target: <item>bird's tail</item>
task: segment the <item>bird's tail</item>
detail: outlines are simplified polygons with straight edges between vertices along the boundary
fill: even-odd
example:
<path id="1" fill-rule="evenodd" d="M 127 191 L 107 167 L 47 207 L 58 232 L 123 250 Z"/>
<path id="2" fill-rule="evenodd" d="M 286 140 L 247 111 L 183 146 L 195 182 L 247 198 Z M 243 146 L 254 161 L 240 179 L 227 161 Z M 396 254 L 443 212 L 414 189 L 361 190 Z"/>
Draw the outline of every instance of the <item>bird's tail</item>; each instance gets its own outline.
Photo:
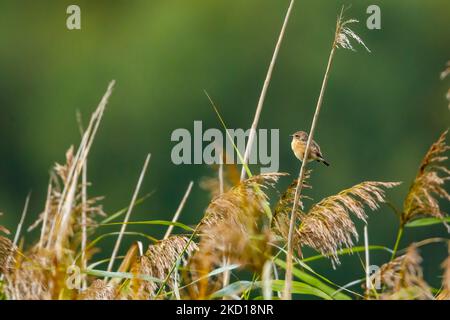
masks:
<path id="1" fill-rule="evenodd" d="M 316 161 L 321 162 L 327 166 L 331 166 L 330 165 L 325 159 L 321 158 Z"/>

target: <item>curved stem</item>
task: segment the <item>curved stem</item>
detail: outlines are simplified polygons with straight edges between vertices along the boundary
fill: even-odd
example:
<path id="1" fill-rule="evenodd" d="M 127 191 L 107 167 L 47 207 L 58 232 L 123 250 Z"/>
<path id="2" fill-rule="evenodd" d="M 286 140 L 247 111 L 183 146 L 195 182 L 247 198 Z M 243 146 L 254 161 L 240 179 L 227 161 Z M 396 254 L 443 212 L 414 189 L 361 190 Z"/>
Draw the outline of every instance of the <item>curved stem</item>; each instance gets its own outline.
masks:
<path id="1" fill-rule="evenodd" d="M 391 262 L 394 259 L 398 249 L 399 244 L 403 234 L 404 228 L 403 224 L 401 224 L 398 231 L 396 241 L 393 250 L 391 258 Z"/>
<path id="2" fill-rule="evenodd" d="M 283 296 L 284 300 L 291 300 L 292 296 L 291 290 L 292 284 L 292 271 L 293 267 L 292 263 L 293 257 L 293 242 L 295 219 L 305 176 L 307 160 L 309 156 L 310 148 L 312 144 L 314 134 L 322 105 L 323 99 L 327 85 L 330 71 L 332 64 L 336 48 L 336 40 L 339 33 L 340 24 L 342 16 L 342 12 L 338 19 L 336 29 L 335 36 L 329 57 L 320 92 L 307 141 L 303 157 L 305 159 L 302 163 L 299 174 L 296 188 L 295 190 L 294 201 L 290 216 L 289 229 L 287 243 L 286 267 L 285 280 L 285 284 L 283 292 Z"/>

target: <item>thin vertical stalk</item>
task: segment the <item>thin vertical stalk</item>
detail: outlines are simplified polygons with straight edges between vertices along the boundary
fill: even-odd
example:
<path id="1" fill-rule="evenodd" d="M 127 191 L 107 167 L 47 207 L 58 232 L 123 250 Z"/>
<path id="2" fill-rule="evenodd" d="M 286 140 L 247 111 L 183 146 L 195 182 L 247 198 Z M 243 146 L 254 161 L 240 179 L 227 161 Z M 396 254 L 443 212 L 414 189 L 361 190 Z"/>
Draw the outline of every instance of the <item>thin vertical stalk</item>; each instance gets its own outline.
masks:
<path id="1" fill-rule="evenodd" d="M 246 146 L 240 180 L 243 181 L 246 176 L 246 170 L 245 168 L 248 163 L 249 156 L 250 156 L 252 147 L 255 137 L 261 113 L 265 99 L 272 75 L 275 64 L 279 51 L 285 32 L 286 28 L 295 0 L 291 0 L 288 8 L 286 14 L 272 57 L 260 95 L 255 114 L 253 122 L 250 130 L 248 142 Z"/>
<path id="2" fill-rule="evenodd" d="M 107 271 L 110 272 L 112 269 L 124 234 L 126 229 L 127 224 L 138 195 L 142 183 L 144 178 L 151 155 L 148 154 L 144 164 L 133 195 L 122 225 L 112 253 L 112 255 L 108 265 Z"/>
<path id="3" fill-rule="evenodd" d="M 172 220 L 172 223 L 178 222 L 177 221 L 182 210 L 183 209 L 188 198 L 193 186 L 193 182 L 192 180 L 189 184 L 187 189 L 180 203 Z M 163 239 L 167 239 L 170 235 L 173 229 L 173 224 L 171 224 L 168 228 L 165 234 Z"/>
<path id="4" fill-rule="evenodd" d="M 81 225 L 82 229 L 81 250 L 81 262 L 82 270 L 86 270 L 87 266 L 86 247 L 87 249 L 87 159 L 83 166 L 82 171 L 82 210 Z M 86 279 L 84 276 L 83 281 L 83 290 L 87 287 Z"/>
<path id="5" fill-rule="evenodd" d="M 364 236 L 365 256 L 365 268 L 366 284 L 366 288 L 367 292 L 369 291 L 371 287 L 370 276 L 370 272 L 369 267 L 370 269 L 370 263 L 369 258 L 370 260 L 369 249 L 368 229 L 367 225 L 365 225 L 364 228 Z"/>
<path id="6" fill-rule="evenodd" d="M 87 243 L 87 182 L 87 165 L 88 161 L 86 157 L 86 160 L 83 165 L 82 170 L 82 181 L 81 188 L 82 186 L 81 195 L 82 206 L 81 215 L 81 229 L 82 233 L 81 238 L 81 267 L 84 271 L 87 267 L 86 251 Z M 84 131 L 81 114 L 77 111 L 77 120 L 81 137 L 83 138 Z M 82 287 L 83 291 L 87 286 L 86 277 L 84 274 L 82 282 Z"/>
<path id="7" fill-rule="evenodd" d="M 403 234 L 404 228 L 403 224 L 401 224 L 398 231 L 396 241 L 393 250 L 391 258 L 391 261 L 395 258 L 400 242 Z"/>
<path id="8" fill-rule="evenodd" d="M 309 156 L 310 150 L 319 116 L 328 80 L 331 67 L 335 53 L 337 40 L 340 30 L 340 24 L 342 16 L 342 10 L 336 26 L 335 36 L 330 53 L 319 96 L 311 126 L 308 139 L 304 153 L 304 155 L 298 178 L 297 186 L 295 190 L 294 203 L 291 212 L 287 245 L 286 269 L 284 293 L 284 299 L 292 299 L 291 289 L 292 287 L 293 249 L 293 239 L 295 220 L 296 214 L 301 193 L 306 170 L 307 160 Z"/>

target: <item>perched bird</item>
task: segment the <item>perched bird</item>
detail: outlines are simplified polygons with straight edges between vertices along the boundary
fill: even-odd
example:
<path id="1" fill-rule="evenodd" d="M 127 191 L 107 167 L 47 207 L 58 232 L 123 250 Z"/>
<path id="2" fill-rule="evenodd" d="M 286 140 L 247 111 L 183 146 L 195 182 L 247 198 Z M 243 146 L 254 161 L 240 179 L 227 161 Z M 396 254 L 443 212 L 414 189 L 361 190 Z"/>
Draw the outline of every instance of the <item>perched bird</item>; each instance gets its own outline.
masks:
<path id="1" fill-rule="evenodd" d="M 291 135 L 292 138 L 291 147 L 295 155 L 299 160 L 303 161 L 305 151 L 308 139 L 308 133 L 302 131 L 298 131 Z M 313 140 L 312 140 L 309 152 L 308 158 L 308 162 L 315 161 L 321 162 L 328 166 L 330 165 L 324 158 L 320 149 L 320 146 Z"/>

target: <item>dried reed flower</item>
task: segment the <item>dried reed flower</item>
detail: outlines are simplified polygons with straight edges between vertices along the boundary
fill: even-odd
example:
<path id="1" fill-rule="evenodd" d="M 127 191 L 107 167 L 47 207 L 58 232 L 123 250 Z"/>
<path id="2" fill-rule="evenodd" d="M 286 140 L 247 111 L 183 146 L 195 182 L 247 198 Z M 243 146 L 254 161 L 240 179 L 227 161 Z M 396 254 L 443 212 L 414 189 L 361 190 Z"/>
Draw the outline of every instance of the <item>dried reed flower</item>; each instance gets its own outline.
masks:
<path id="1" fill-rule="evenodd" d="M 447 215 L 439 208 L 439 197 L 450 201 L 450 196 L 444 188 L 445 182 L 450 179 L 450 171 L 442 164 L 448 157 L 443 154 L 450 149 L 445 140 L 448 130 L 446 130 L 430 148 L 423 159 L 416 177 L 411 186 L 404 202 L 401 220 L 402 225 L 406 224 L 410 220 L 419 216 L 430 216 L 442 219 Z"/>
<path id="2" fill-rule="evenodd" d="M 93 115 L 80 144 L 79 150 L 75 154 L 72 146 L 66 153 L 66 161 L 64 165 L 56 164 L 51 176 L 46 204 L 46 208 L 39 218 L 30 228 L 31 230 L 41 224 L 41 237 L 39 242 L 26 251 L 16 257 L 13 268 L 5 274 L 5 292 L 9 299 L 37 299 L 72 298 L 75 291 L 67 290 L 65 282 L 67 276 L 66 271 L 68 267 L 73 265 L 74 256 L 80 244 L 78 233 L 81 233 L 82 225 L 81 217 L 83 209 L 92 214 L 103 214 L 101 207 L 96 203 L 102 198 L 92 198 L 83 203 L 82 198 L 82 186 L 78 178 L 85 162 L 100 122 L 107 101 L 111 93 L 114 82 L 111 82 L 107 91 Z M 93 222 L 92 217 L 88 220 L 88 224 Z"/>
<path id="3" fill-rule="evenodd" d="M 421 265 L 422 259 L 419 254 L 415 245 L 411 244 L 408 248 L 405 254 L 383 265 L 371 278 L 372 283 L 376 283 L 384 288 L 381 293 L 382 294 L 371 296 L 371 298 L 377 297 L 382 300 L 425 300 L 434 299 L 428 284 L 424 281 Z"/>
<path id="4" fill-rule="evenodd" d="M 13 249 L 13 245 L 12 241 L 8 238 L 1 236 L 0 237 L 0 274 L 3 274 L 7 272 L 7 270 L 12 261 L 10 261 L 14 251 Z M 6 234 L 9 234 L 9 230 L 0 225 L 0 232 L 2 232 Z"/>
<path id="5" fill-rule="evenodd" d="M 224 258 L 231 264 L 238 264 L 256 271 L 261 270 L 271 249 L 268 243 L 272 237 L 269 227 L 266 211 L 268 207 L 268 197 L 264 191 L 269 187 L 274 185 L 283 174 L 279 173 L 258 175 L 245 180 L 235 187 L 213 199 L 207 209 L 204 217 L 198 228 L 200 238 L 199 249 L 190 261 L 190 276 L 195 280 L 200 279 L 207 274 L 215 267 L 223 264 Z M 204 298 L 218 284 L 211 279 L 203 279 L 195 289 L 191 288 L 191 297 Z"/>
<path id="6" fill-rule="evenodd" d="M 68 183 L 67 178 L 68 170 L 73 164 L 73 145 L 66 151 L 66 163 L 62 164 L 56 163 L 51 173 L 52 177 L 50 184 L 49 193 L 47 197 L 45 210 L 40 214 L 38 218 L 27 230 L 31 231 L 41 225 L 41 231 L 42 237 L 38 245 L 41 249 L 44 245 L 48 249 L 50 249 L 56 235 L 59 231 L 58 226 L 58 209 L 62 200 L 62 194 L 61 185 L 65 186 Z M 75 190 L 75 194 L 71 214 L 72 218 L 67 226 L 66 232 L 69 238 L 82 230 L 82 215 L 83 207 L 87 215 L 86 223 L 88 228 L 96 226 L 95 216 L 106 216 L 100 203 L 103 197 L 94 197 L 87 199 L 85 204 L 82 200 L 82 186 L 80 183 Z M 75 247 L 66 246 L 66 249 L 76 250 Z"/>
<path id="7" fill-rule="evenodd" d="M 341 10 L 341 14 L 338 19 L 337 22 L 335 38 L 334 46 L 337 48 L 350 49 L 348 50 L 357 51 L 353 47 L 351 43 L 351 39 L 355 40 L 359 44 L 363 46 L 368 52 L 370 52 L 369 48 L 365 44 L 361 38 L 352 30 L 347 26 L 353 23 L 358 23 L 359 21 L 355 19 L 344 20 L 343 16 L 343 12 Z"/>
<path id="8" fill-rule="evenodd" d="M 136 275 L 145 275 L 162 280 L 165 279 L 178 259 L 181 258 L 180 265 L 186 265 L 188 258 L 198 249 L 195 243 L 185 236 L 175 235 L 149 246 L 146 252 L 143 256 L 139 257 L 131 269 L 132 273 Z M 160 284 L 137 277 L 131 280 L 130 287 L 130 293 L 132 298 L 137 299 L 149 299 L 155 297 L 156 292 Z M 171 276 L 168 282 L 169 287 L 174 288 L 175 277 L 178 275 L 174 271 Z"/>
<path id="9" fill-rule="evenodd" d="M 379 209 L 379 204 L 385 202 L 385 193 L 383 188 L 391 188 L 396 186 L 400 183 L 394 182 L 378 182 L 370 181 L 358 184 L 337 194 L 326 198 L 315 204 L 305 214 L 299 209 L 297 218 L 300 224 L 295 234 L 294 241 L 297 245 L 306 245 L 311 247 L 318 251 L 322 254 L 331 257 L 333 263 L 339 263 L 339 259 L 337 251 L 344 246 L 350 248 L 354 245 L 352 237 L 358 239 L 358 234 L 349 213 L 353 213 L 360 220 L 366 221 L 367 215 L 364 209 L 366 205 L 372 210 Z M 286 233 L 282 230 L 287 230 L 287 226 L 280 220 L 276 227 L 282 235 Z M 288 223 L 287 219 L 284 219 L 285 223 Z M 293 199 L 293 195 L 291 195 L 291 200 Z"/>

